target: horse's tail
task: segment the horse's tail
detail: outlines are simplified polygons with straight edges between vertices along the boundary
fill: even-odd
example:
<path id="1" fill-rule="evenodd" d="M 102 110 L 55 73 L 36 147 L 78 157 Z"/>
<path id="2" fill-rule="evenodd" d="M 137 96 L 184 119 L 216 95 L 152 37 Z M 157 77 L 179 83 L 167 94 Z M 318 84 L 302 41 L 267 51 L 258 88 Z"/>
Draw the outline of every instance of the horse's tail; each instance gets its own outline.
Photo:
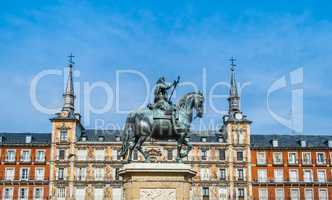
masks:
<path id="1" fill-rule="evenodd" d="M 121 137 L 122 145 L 120 152 L 120 155 L 124 160 L 128 152 L 129 148 L 131 133 L 132 130 L 130 124 L 131 119 L 130 121 L 131 116 L 128 116 L 124 129 L 124 130 Z"/>

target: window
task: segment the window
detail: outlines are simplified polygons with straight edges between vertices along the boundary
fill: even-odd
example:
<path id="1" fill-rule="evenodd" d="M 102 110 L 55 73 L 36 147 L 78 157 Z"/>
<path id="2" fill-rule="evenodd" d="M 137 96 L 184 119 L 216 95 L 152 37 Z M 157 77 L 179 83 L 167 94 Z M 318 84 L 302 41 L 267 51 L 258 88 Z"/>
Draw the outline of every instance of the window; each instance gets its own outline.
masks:
<path id="1" fill-rule="evenodd" d="M 220 169 L 220 180 L 226 180 L 226 169 Z"/>
<path id="2" fill-rule="evenodd" d="M 173 160 L 173 149 L 167 149 L 167 159 L 169 160 Z"/>
<path id="3" fill-rule="evenodd" d="M 115 180 L 119 180 L 120 176 L 119 178 L 119 168 L 116 168 L 115 171 Z"/>
<path id="4" fill-rule="evenodd" d="M 226 155 L 225 157 L 226 152 L 225 154 L 225 149 L 219 149 L 219 160 L 223 161 L 224 159 L 225 161 Z"/>
<path id="5" fill-rule="evenodd" d="M 328 147 L 331 148 L 332 148 L 332 140 L 328 140 Z"/>
<path id="6" fill-rule="evenodd" d="M 29 175 L 29 169 L 27 168 L 21 168 L 20 179 L 20 180 L 27 181 L 28 181 Z"/>
<path id="7" fill-rule="evenodd" d="M 274 181 L 277 182 L 283 182 L 284 181 L 283 170 L 282 168 L 278 169 L 274 169 Z"/>
<path id="8" fill-rule="evenodd" d="M 272 141 L 273 147 L 278 147 L 278 140 L 274 140 Z"/>
<path id="9" fill-rule="evenodd" d="M 288 155 L 288 163 L 291 164 L 297 164 L 297 154 L 294 152 L 290 152 Z"/>
<path id="10" fill-rule="evenodd" d="M 259 191 L 259 200 L 268 200 L 268 190 L 265 188 L 260 188 Z"/>
<path id="11" fill-rule="evenodd" d="M 94 191 L 94 200 L 101 200 L 105 198 L 103 198 L 104 194 L 104 189 L 102 188 L 95 188 Z"/>
<path id="12" fill-rule="evenodd" d="M 237 169 L 237 176 L 238 180 L 239 180 L 243 181 L 244 179 L 244 170 L 242 169 Z"/>
<path id="13" fill-rule="evenodd" d="M 245 196 L 244 188 L 238 188 L 238 198 L 244 198 Z"/>
<path id="14" fill-rule="evenodd" d="M 298 173 L 297 169 L 290 169 L 289 172 L 289 178 L 290 182 L 298 182 Z"/>
<path id="15" fill-rule="evenodd" d="M 311 156 L 311 152 L 303 152 L 302 155 L 302 164 L 305 165 L 311 165 L 312 163 Z"/>
<path id="16" fill-rule="evenodd" d="M 85 149 L 79 149 L 77 152 L 77 160 L 78 160 L 82 161 L 87 160 L 87 150 Z"/>
<path id="17" fill-rule="evenodd" d="M 13 189 L 11 188 L 5 188 L 3 194 L 3 199 L 6 200 L 12 200 L 13 198 Z"/>
<path id="18" fill-rule="evenodd" d="M 21 161 L 24 162 L 30 162 L 30 150 L 22 150 L 21 155 Z"/>
<path id="19" fill-rule="evenodd" d="M 313 190 L 311 189 L 305 189 L 305 194 L 304 192 L 305 198 L 305 200 L 313 200 Z"/>
<path id="20" fill-rule="evenodd" d="M 61 129 L 60 132 L 60 142 L 66 142 L 67 140 L 68 134 L 66 129 Z"/>
<path id="21" fill-rule="evenodd" d="M 325 153 L 321 152 L 318 152 L 317 155 L 317 164 L 321 165 L 326 164 L 325 159 Z"/>
<path id="22" fill-rule="evenodd" d="M 45 160 L 45 151 L 43 150 L 37 150 L 36 157 L 36 162 L 44 162 Z"/>
<path id="23" fill-rule="evenodd" d="M 226 188 L 220 188 L 219 193 L 219 200 L 227 200 L 228 198 L 228 192 Z"/>
<path id="24" fill-rule="evenodd" d="M 283 163 L 282 152 L 274 152 L 273 155 L 273 163 L 276 164 L 282 164 Z"/>
<path id="25" fill-rule="evenodd" d="M 318 170 L 317 172 L 318 182 L 326 182 L 326 175 L 325 170 Z"/>
<path id="26" fill-rule="evenodd" d="M 275 199 L 278 200 L 284 200 L 284 189 L 282 188 L 276 188 L 275 191 Z"/>
<path id="27" fill-rule="evenodd" d="M 13 181 L 14 180 L 15 170 L 14 168 L 6 168 L 5 171 L 5 180 Z"/>
<path id="28" fill-rule="evenodd" d="M 306 141 L 305 140 L 301 140 L 301 147 L 306 147 L 307 145 Z"/>
<path id="29" fill-rule="evenodd" d="M 266 153 L 264 152 L 257 152 L 257 164 L 260 165 L 265 165 L 266 163 Z"/>
<path id="30" fill-rule="evenodd" d="M 207 187 L 203 187 L 202 191 L 203 193 L 203 197 L 209 197 L 209 188 Z"/>
<path id="31" fill-rule="evenodd" d="M 34 191 L 34 200 L 42 200 L 43 198 L 43 189 L 41 188 L 35 188 Z"/>
<path id="32" fill-rule="evenodd" d="M 201 174 L 201 180 L 205 180 L 205 181 L 209 180 L 210 176 L 209 172 L 209 168 L 206 168 L 202 167 L 200 172 L 201 172 L 200 176 Z"/>
<path id="33" fill-rule="evenodd" d="M 6 159 L 7 162 L 13 162 L 17 159 L 15 159 L 16 155 L 14 154 L 16 154 L 15 150 L 7 150 Z"/>
<path id="34" fill-rule="evenodd" d="M 291 197 L 291 200 L 300 200 L 300 196 L 299 189 L 291 189 L 291 195 L 290 193 Z"/>
<path id="35" fill-rule="evenodd" d="M 319 200 L 328 200 L 328 194 L 327 189 L 319 189 Z"/>
<path id="36" fill-rule="evenodd" d="M 26 188 L 20 188 L 19 193 L 19 199 L 22 200 L 28 200 L 28 189 Z"/>
<path id="37" fill-rule="evenodd" d="M 105 153 L 104 149 L 96 149 L 95 154 L 96 155 L 95 158 L 96 160 L 101 161 L 105 160 Z"/>
<path id="38" fill-rule="evenodd" d="M 103 180 L 104 178 L 104 168 L 98 167 L 99 168 L 95 168 L 94 173 L 95 171 L 95 179 L 98 180 Z"/>
<path id="39" fill-rule="evenodd" d="M 63 149 L 59 149 L 58 152 L 58 160 L 65 160 L 65 150 Z"/>
<path id="40" fill-rule="evenodd" d="M 26 136 L 25 139 L 25 143 L 31 143 L 32 139 L 32 136 Z"/>
<path id="41" fill-rule="evenodd" d="M 206 142 L 207 140 L 207 138 L 205 137 L 201 137 L 201 142 Z"/>
<path id="42" fill-rule="evenodd" d="M 44 180 L 44 168 L 36 168 L 35 173 L 35 179 L 40 181 Z"/>
<path id="43" fill-rule="evenodd" d="M 75 199 L 78 200 L 82 200 L 86 199 L 85 196 L 85 188 L 76 188 L 75 191 Z"/>
<path id="44" fill-rule="evenodd" d="M 242 151 L 238 151 L 237 154 L 237 161 L 243 161 L 244 160 L 243 157 L 243 152 Z"/>
<path id="45" fill-rule="evenodd" d="M 118 153 L 117 149 L 112 149 L 112 159 L 114 160 L 118 160 Z"/>
<path id="46" fill-rule="evenodd" d="M 80 181 L 85 180 L 86 176 L 86 168 L 77 168 L 76 173 L 76 177 L 77 175 L 76 179 Z"/>
<path id="47" fill-rule="evenodd" d="M 64 187 L 59 187 L 57 190 L 57 197 L 61 199 L 64 199 L 65 197 L 65 192 L 66 192 Z"/>
<path id="48" fill-rule="evenodd" d="M 201 160 L 207 160 L 207 150 L 206 149 L 202 149 L 201 152 Z"/>
<path id="49" fill-rule="evenodd" d="M 58 168 L 57 179 L 58 180 L 64 180 L 64 168 Z"/>
<path id="50" fill-rule="evenodd" d="M 312 175 L 312 171 L 309 169 L 305 169 L 303 175 L 304 182 L 312 182 L 313 180 Z"/>
<path id="51" fill-rule="evenodd" d="M 258 169 L 258 182 L 266 182 L 267 180 L 267 170 L 265 169 Z"/>

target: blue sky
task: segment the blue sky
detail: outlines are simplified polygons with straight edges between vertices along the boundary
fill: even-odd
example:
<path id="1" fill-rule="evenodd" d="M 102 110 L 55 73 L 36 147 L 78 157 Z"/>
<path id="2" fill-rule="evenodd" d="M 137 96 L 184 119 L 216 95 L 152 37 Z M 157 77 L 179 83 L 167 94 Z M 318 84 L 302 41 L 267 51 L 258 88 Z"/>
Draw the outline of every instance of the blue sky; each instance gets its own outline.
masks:
<path id="1" fill-rule="evenodd" d="M 237 78 L 239 84 L 250 83 L 241 93 L 242 111 L 253 121 L 252 133 L 288 133 L 292 131 L 275 120 L 268 111 L 266 101 L 267 91 L 274 82 L 285 75 L 289 83 L 289 73 L 301 67 L 304 75 L 302 87 L 304 94 L 304 133 L 317 134 L 330 134 L 332 129 L 331 116 L 332 109 L 331 70 L 332 30 L 332 4 L 328 1 L 273 1 L 228 1 L 68 1 L 47 1 L 43 0 L 25 1 L 1 1 L 0 8 L 0 81 L 1 89 L 0 102 L 2 114 L 0 116 L 0 131 L 19 132 L 35 131 L 40 132 L 50 131 L 50 114 L 42 113 L 32 105 L 29 93 L 31 81 L 40 71 L 50 69 L 63 70 L 66 65 L 67 55 L 72 52 L 75 56 L 76 66 L 80 73 L 76 80 L 76 86 L 99 81 L 107 82 L 112 89 L 116 89 L 116 70 L 132 69 L 143 73 L 151 84 L 162 74 L 170 81 L 180 75 L 183 81 L 191 81 L 203 88 L 202 71 L 206 70 L 207 81 L 206 88 L 208 92 L 216 82 L 229 80 L 229 59 L 232 55 L 237 58 Z M 37 89 L 39 102 L 54 108 L 62 107 L 63 76 L 51 76 L 42 80 Z M 144 98 L 144 89 L 142 79 L 128 74 L 123 80 L 120 99 L 122 108 L 136 108 Z M 288 86 L 271 96 L 271 107 L 278 115 L 288 117 L 290 108 L 292 86 Z M 94 128 L 96 121 L 101 119 L 105 121 L 105 128 L 111 128 L 113 123 L 121 126 L 125 120 L 126 115 L 117 113 L 114 105 L 108 112 L 101 114 L 93 114 L 85 124 L 87 128 Z M 208 108 L 202 121 L 206 124 L 220 125 L 221 115 Z M 96 107 L 102 107 L 106 100 L 104 91 L 96 89 L 91 96 L 91 102 Z M 219 109 L 227 109 L 227 99 L 221 99 L 214 102 Z M 85 103 L 84 92 L 81 88 L 76 90 L 81 106 Z M 178 88 L 176 99 L 191 88 Z M 216 92 L 226 94 L 227 88 L 219 87 Z M 83 118 L 89 114 L 82 111 Z"/>

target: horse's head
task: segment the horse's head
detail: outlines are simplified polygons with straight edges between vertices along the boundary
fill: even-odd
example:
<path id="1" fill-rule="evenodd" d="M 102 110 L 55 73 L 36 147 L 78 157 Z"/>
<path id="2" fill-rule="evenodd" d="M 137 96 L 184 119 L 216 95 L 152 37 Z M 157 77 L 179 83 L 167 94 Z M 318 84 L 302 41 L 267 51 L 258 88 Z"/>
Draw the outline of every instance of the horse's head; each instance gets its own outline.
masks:
<path id="1" fill-rule="evenodd" d="M 193 93 L 193 105 L 196 111 L 196 116 L 200 118 L 204 117 L 203 116 L 204 110 L 204 97 L 202 93 L 200 92 L 195 92 L 197 93 Z"/>
<path id="2" fill-rule="evenodd" d="M 189 109 L 191 114 L 193 108 L 196 112 L 196 116 L 201 118 L 203 116 L 204 110 L 204 97 L 202 93 L 200 92 L 192 92 L 187 94 L 181 99 L 180 100 L 178 106 L 180 108 L 182 108 L 188 111 L 189 111 Z"/>

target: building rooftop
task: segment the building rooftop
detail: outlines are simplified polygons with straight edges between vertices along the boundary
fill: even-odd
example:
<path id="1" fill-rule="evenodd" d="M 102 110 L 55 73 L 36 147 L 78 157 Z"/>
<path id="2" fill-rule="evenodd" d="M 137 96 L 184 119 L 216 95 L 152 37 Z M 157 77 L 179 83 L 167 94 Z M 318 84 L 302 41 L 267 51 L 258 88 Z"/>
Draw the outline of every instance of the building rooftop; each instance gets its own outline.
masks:
<path id="1" fill-rule="evenodd" d="M 25 144 L 40 145 L 44 144 L 45 145 L 50 145 L 51 143 L 51 134 L 49 133 L 0 133 L 0 145 L 10 145 Z"/>

